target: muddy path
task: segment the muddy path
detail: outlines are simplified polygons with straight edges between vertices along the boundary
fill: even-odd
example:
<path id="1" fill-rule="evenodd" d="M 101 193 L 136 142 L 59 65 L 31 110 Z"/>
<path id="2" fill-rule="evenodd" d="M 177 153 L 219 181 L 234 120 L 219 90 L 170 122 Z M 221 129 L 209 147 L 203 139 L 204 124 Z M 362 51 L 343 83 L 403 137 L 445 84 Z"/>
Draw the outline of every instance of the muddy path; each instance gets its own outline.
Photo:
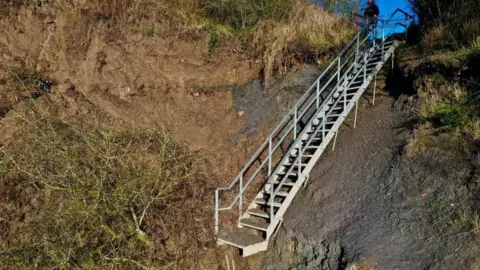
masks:
<path id="1" fill-rule="evenodd" d="M 325 154 L 311 173 L 307 187 L 294 201 L 284 218 L 284 223 L 262 262 L 262 269 L 346 269 L 353 262 L 362 262 L 358 269 L 454 269 L 474 269 L 469 266 L 479 249 L 473 245 L 461 256 L 454 256 L 469 237 L 467 233 L 455 233 L 450 230 L 440 233 L 435 227 L 427 201 L 429 181 L 437 181 L 437 185 L 441 185 L 442 181 L 465 181 L 471 173 L 471 168 L 465 165 L 465 155 L 451 151 L 433 150 L 414 158 L 407 158 L 403 153 L 411 128 L 412 110 L 405 95 L 395 100 L 390 93 L 383 91 L 373 107 L 371 103 L 371 94 L 366 94 L 360 109 L 357 128 L 353 130 L 353 119 L 348 119 L 340 132 L 335 150 Z"/>
<path id="2" fill-rule="evenodd" d="M 275 248 L 270 250 L 264 263 L 265 269 L 278 269 L 279 265 L 271 267 L 270 259 L 282 254 L 283 243 L 302 241 L 296 238 L 300 235 L 313 242 L 313 246 L 326 240 L 332 242 L 328 245 L 340 246 L 336 262 L 338 266 L 330 265 L 331 269 L 339 268 L 343 256 L 353 256 L 361 254 L 378 262 L 382 259 L 388 260 L 390 256 L 383 256 L 389 254 L 396 256 L 396 252 L 387 250 L 384 246 L 391 246 L 394 242 L 386 243 L 385 238 L 395 241 L 396 250 L 402 250 L 401 245 L 405 247 L 412 245 L 414 241 L 398 240 L 407 235 L 400 227 L 395 222 L 399 209 L 393 205 L 383 187 L 389 184 L 381 180 L 391 171 L 395 157 L 405 142 L 406 136 L 405 124 L 408 119 L 408 113 L 397 107 L 394 100 L 385 94 L 379 98 L 374 107 L 368 102 L 362 103 L 356 130 L 351 127 L 352 121 L 348 121 L 340 132 L 335 150 L 324 155 L 310 175 L 309 183 L 303 193 L 294 202 L 284 219 L 283 228 L 276 241 Z M 300 253 L 300 262 L 295 262 L 297 256 L 293 254 L 294 262 L 281 262 L 282 266 L 305 262 L 304 256 L 309 257 L 308 250 L 293 250 Z"/>
<path id="3" fill-rule="evenodd" d="M 357 128 L 353 129 L 353 119 L 347 120 L 340 133 L 335 150 L 324 155 L 312 172 L 307 187 L 294 202 L 285 216 L 283 225 L 262 262 L 262 269 L 345 269 L 350 262 L 364 261 L 368 269 L 431 269 L 436 265 L 434 269 L 449 269 L 448 267 L 468 266 L 465 260 L 450 259 L 441 255 L 446 237 L 439 237 L 431 227 L 424 201 L 426 193 L 422 193 L 419 178 L 446 179 L 461 179 L 469 175 L 469 168 L 465 168 L 461 154 L 455 158 L 449 157 L 434 163 L 427 164 L 429 159 L 438 159 L 430 154 L 416 159 L 408 159 L 402 153 L 408 138 L 412 116 L 411 108 L 396 100 L 388 92 L 382 92 L 375 105 L 371 106 L 371 94 L 367 94 L 360 109 Z M 459 243 L 460 239 L 448 239 L 452 243 Z M 453 168 L 446 172 L 444 168 Z"/>

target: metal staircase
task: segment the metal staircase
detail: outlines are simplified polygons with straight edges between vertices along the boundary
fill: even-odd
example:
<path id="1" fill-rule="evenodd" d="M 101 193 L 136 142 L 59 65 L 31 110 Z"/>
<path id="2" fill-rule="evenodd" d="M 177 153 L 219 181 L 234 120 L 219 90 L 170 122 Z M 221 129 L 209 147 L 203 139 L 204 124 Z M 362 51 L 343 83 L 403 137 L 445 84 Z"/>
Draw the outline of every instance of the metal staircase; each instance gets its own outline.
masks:
<path id="1" fill-rule="evenodd" d="M 391 35 L 385 35 L 392 29 L 401 26 L 407 27 L 412 17 L 398 8 L 388 19 L 381 21 L 378 29 L 382 29 L 382 36 L 378 39 L 365 28 L 360 31 L 299 100 L 294 107 L 280 123 L 228 187 L 218 188 L 215 192 L 215 229 L 218 244 L 226 244 L 240 248 L 244 257 L 266 250 L 270 239 L 274 237 L 289 206 L 302 187 L 307 183 L 310 172 L 320 157 L 332 140 L 334 149 L 340 126 L 355 107 L 354 127 L 356 126 L 358 103 L 360 98 L 389 58 L 393 60 L 394 52 L 400 41 Z M 230 214 L 224 220 L 232 220 L 232 214 L 235 214 L 236 224 L 220 227 L 221 213 Z M 404 16 L 403 21 L 394 17 L 398 14 Z"/>

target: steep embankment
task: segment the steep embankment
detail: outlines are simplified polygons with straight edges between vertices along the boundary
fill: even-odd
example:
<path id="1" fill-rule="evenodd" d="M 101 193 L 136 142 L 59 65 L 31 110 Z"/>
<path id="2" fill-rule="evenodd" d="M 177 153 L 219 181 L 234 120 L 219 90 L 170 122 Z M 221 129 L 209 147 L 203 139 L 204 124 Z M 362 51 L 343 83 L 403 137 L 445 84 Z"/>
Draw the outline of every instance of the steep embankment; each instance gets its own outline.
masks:
<path id="1" fill-rule="evenodd" d="M 419 95 L 407 96 L 400 93 L 410 92 L 414 85 L 418 90 L 423 83 L 429 83 L 431 77 L 427 75 L 419 54 L 411 50 L 400 50 L 394 77 L 388 70 L 387 83 L 381 97 L 373 108 L 367 101 L 360 111 L 357 129 L 346 127 L 341 131 L 336 148 L 322 159 L 314 170 L 303 196 L 298 197 L 285 217 L 283 227 L 263 262 L 263 269 L 288 269 L 293 266 L 302 269 L 343 269 L 348 266 L 358 269 L 473 269 L 479 268 L 478 218 L 475 214 L 478 186 L 476 173 L 478 161 L 476 156 L 459 136 L 431 130 L 425 133 L 423 121 L 416 112 L 424 101 L 421 90 Z M 391 96 L 400 96 L 396 100 Z"/>
<path id="2" fill-rule="evenodd" d="M 338 50 L 353 32 L 345 23 L 325 11 L 301 1 L 273 1 L 276 5 L 260 7 L 250 2 L 232 1 L 225 10 L 224 1 L 169 0 L 151 1 L 93 1 L 2 1 L 0 5 L 0 258 L 2 269 L 51 268 L 145 268 L 210 269 L 219 268 L 225 257 L 216 247 L 212 230 L 212 189 L 229 182 L 268 131 L 269 127 L 318 75 L 317 62 L 323 65 L 330 52 Z M 307 58 L 315 65 L 303 67 L 294 66 Z M 270 76 L 270 91 L 265 91 L 265 76 Z M 273 74 L 288 72 L 287 76 L 274 79 Z"/>

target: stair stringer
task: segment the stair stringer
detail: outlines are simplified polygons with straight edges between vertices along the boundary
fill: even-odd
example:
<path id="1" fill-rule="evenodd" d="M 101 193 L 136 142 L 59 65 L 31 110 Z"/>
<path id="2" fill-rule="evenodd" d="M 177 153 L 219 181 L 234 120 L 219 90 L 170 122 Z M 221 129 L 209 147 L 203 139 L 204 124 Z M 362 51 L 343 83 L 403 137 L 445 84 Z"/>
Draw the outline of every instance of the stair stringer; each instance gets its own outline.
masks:
<path id="1" fill-rule="evenodd" d="M 342 113 L 327 133 L 310 160 L 308 162 L 304 170 L 297 177 L 295 184 L 276 212 L 275 217 L 271 220 L 266 232 L 266 241 L 242 248 L 244 258 L 259 252 L 267 250 L 269 241 L 271 237 L 274 233 L 277 227 L 282 221 L 285 213 L 302 186 L 309 177 L 311 171 L 331 141 L 342 124 L 370 84 L 374 77 L 383 67 L 386 61 L 391 57 L 399 43 L 397 40 L 384 53 L 384 57 L 369 74 L 364 82 L 347 104 Z M 347 91 L 352 83 L 357 78 L 364 75 L 361 68 L 346 85 L 340 86 L 332 90 L 341 95 L 337 96 L 333 95 L 328 103 L 330 107 L 329 111 L 334 109 L 338 102 L 343 101 L 342 95 L 343 91 Z M 285 163 L 276 168 L 265 184 L 255 198 L 263 198 L 265 190 L 269 189 L 272 182 L 279 178 L 278 171 Z M 257 205 L 254 199 L 249 205 L 240 218 L 249 218 L 248 210 L 254 209 Z M 323 108 L 314 117 L 326 121 L 328 112 Z M 311 133 L 306 141 L 300 140 L 292 150 L 298 149 L 298 143 L 305 144 L 313 136 L 317 136 L 321 131 L 317 130 L 317 132 Z M 304 129 L 313 129 L 313 121 Z M 288 153 L 290 157 L 294 157 L 293 153 Z M 242 227 L 238 221 L 238 227 Z M 368 61 L 363 65 L 368 65 Z M 222 239 L 220 242 L 226 243 Z M 339 92 L 340 87 L 342 88 Z"/>
<path id="2" fill-rule="evenodd" d="M 325 141 L 323 141 L 318 149 L 314 154 L 310 161 L 304 170 L 306 175 L 309 175 L 311 171 L 331 140 L 335 135 L 335 130 L 339 130 L 340 127 L 348 116 L 351 111 L 354 107 L 356 103 L 364 93 L 369 86 L 374 77 L 383 67 L 385 63 L 391 56 L 395 50 L 398 45 L 398 40 L 395 43 L 391 45 L 390 49 L 385 52 L 384 56 L 384 60 L 380 61 L 377 65 L 374 71 L 373 71 L 368 75 L 366 80 L 359 89 L 352 99 L 348 102 L 347 106 L 344 110 L 345 114 L 339 117 L 336 121 L 334 125 L 330 130 L 325 137 Z M 348 85 L 347 89 L 355 79 L 358 76 L 362 76 L 359 71 L 359 75 L 354 76 Z M 336 106 L 334 104 L 332 107 Z"/>

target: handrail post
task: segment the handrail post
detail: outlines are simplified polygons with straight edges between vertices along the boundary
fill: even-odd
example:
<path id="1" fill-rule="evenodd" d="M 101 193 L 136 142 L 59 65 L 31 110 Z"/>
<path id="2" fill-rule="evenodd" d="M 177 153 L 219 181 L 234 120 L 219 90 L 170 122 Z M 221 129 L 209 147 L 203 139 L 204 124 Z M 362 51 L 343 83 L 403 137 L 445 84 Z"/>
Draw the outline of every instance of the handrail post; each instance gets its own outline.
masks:
<path id="1" fill-rule="evenodd" d="M 357 35 L 356 46 L 355 60 L 355 64 L 359 63 L 358 62 L 359 52 L 359 46 L 360 40 L 359 42 L 360 35 Z"/>
<path id="2" fill-rule="evenodd" d="M 239 222 L 241 218 L 242 217 L 243 203 L 243 182 L 244 178 L 243 173 L 240 177 L 240 188 L 239 205 Z"/>
<path id="3" fill-rule="evenodd" d="M 341 54 L 338 58 L 338 70 L 337 79 L 337 83 L 340 87 L 341 71 Z"/>
<path id="4" fill-rule="evenodd" d="M 269 178 L 272 172 L 272 153 L 273 155 L 272 150 L 272 138 L 270 135 L 269 140 L 269 155 L 268 159 L 269 157 L 268 166 L 268 176 Z"/>
<path id="5" fill-rule="evenodd" d="M 326 118 L 326 113 L 325 109 L 322 109 L 322 119 L 323 117 L 322 126 L 322 142 L 320 143 L 324 144 L 325 142 L 325 135 L 326 135 L 325 133 L 327 117 Z M 326 148 L 326 145 L 325 146 Z"/>
<path id="6" fill-rule="evenodd" d="M 405 15 L 405 41 L 408 42 L 408 22 L 407 24 L 408 19 L 408 15 L 406 13 Z"/>
<path id="7" fill-rule="evenodd" d="M 320 105 L 320 80 L 317 80 L 316 91 L 316 109 L 318 109 Z"/>
<path id="8" fill-rule="evenodd" d="M 347 92 L 346 83 L 345 85 L 345 89 L 343 89 L 344 95 L 344 101 L 343 116 L 346 117 L 347 115 L 347 109 L 346 111 L 347 103 Z"/>
<path id="9" fill-rule="evenodd" d="M 366 80 L 367 68 L 368 63 L 367 62 L 367 56 L 365 53 L 364 58 L 364 84 Z"/>
<path id="10" fill-rule="evenodd" d="M 218 234 L 219 228 L 219 215 L 218 211 L 219 207 L 219 198 L 218 189 L 216 189 L 215 192 L 215 213 L 214 217 L 215 221 L 215 234 Z"/>
<path id="11" fill-rule="evenodd" d="M 272 177 L 271 185 L 270 202 L 270 220 L 271 224 L 273 222 L 274 214 L 274 209 L 273 205 L 274 197 L 275 193 L 274 195 L 275 190 L 274 187 L 274 181 Z"/>
<path id="12" fill-rule="evenodd" d="M 271 176 L 272 170 L 272 138 L 270 135 L 269 140 L 269 156 L 268 171 L 268 175 L 269 179 L 271 179 L 270 183 L 271 187 L 270 200 L 271 198 L 271 207 L 270 212 L 271 216 L 271 220 L 273 220 L 273 207 L 274 187 L 274 180 Z"/>
<path id="13" fill-rule="evenodd" d="M 300 175 L 302 171 L 302 157 L 303 153 L 302 152 L 302 147 L 300 143 L 299 152 L 299 162 L 298 166 L 297 179 L 300 179 Z"/>
<path id="14" fill-rule="evenodd" d="M 385 39 L 385 25 L 383 26 L 382 35 L 382 62 L 384 59 L 384 55 Z"/>
<path id="15" fill-rule="evenodd" d="M 296 105 L 294 113 L 294 140 L 296 140 L 297 136 L 297 122 L 298 112 L 298 108 Z"/>

